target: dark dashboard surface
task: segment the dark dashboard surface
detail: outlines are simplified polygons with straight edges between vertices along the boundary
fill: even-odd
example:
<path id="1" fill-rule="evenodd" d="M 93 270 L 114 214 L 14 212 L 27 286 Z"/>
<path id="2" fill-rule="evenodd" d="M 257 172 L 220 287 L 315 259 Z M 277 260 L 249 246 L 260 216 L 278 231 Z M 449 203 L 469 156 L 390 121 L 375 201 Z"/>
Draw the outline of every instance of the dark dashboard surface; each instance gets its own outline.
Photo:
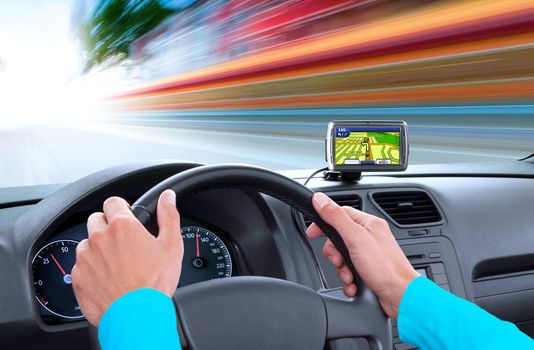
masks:
<path id="1" fill-rule="evenodd" d="M 534 165 L 524 162 L 511 162 L 504 164 L 481 164 L 475 173 L 459 166 L 413 167 L 406 173 L 365 176 L 357 183 L 342 183 L 313 178 L 308 186 L 327 193 L 339 202 L 385 218 L 412 264 L 442 287 L 475 302 L 500 317 L 514 322 L 530 336 L 534 336 L 534 237 L 532 213 L 534 206 Z M 112 195 L 118 195 L 132 202 L 155 184 L 176 173 L 199 164 L 173 163 L 151 163 L 122 166 L 100 172 L 65 186 L 54 185 L 19 189 L 0 189 L 0 269 L 3 281 L 0 286 L 0 349 L 61 348 L 87 348 L 87 323 L 82 320 L 68 320 L 49 314 L 36 299 L 32 278 L 32 260 L 37 252 L 48 243 L 61 239 L 81 240 L 84 236 L 83 223 L 91 212 L 100 211 L 103 200 Z M 306 219 L 286 205 L 268 196 L 235 189 L 219 189 L 198 194 L 179 210 L 189 223 L 208 229 L 223 240 L 231 255 L 232 275 L 257 275 L 286 279 L 317 289 L 339 286 L 335 272 L 321 257 L 321 241 L 308 241 L 303 234 Z M 302 182 L 310 172 L 304 171 L 281 172 Z M 337 349 L 354 348 L 354 344 L 341 341 L 330 347 Z"/>

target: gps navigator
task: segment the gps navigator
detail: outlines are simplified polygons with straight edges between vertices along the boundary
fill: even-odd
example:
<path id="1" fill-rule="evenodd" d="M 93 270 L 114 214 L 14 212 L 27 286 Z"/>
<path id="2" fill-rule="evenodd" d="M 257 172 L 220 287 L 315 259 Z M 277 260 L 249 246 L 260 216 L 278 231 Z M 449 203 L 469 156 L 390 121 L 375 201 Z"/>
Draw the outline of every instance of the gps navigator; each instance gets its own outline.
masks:
<path id="1" fill-rule="evenodd" d="M 329 123 L 328 127 L 326 145 L 326 156 L 329 170 L 340 172 L 383 171 L 401 171 L 406 169 L 408 157 L 407 124 L 402 121 L 334 121 Z"/>

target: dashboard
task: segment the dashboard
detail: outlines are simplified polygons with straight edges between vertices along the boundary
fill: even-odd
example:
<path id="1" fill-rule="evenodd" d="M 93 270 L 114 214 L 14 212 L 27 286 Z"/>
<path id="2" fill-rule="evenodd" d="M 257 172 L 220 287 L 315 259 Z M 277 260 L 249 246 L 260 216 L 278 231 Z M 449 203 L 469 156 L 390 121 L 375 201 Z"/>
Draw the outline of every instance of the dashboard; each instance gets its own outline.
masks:
<path id="1" fill-rule="evenodd" d="M 512 162 L 499 166 L 490 165 L 469 171 L 453 166 L 446 168 L 411 167 L 412 172 L 365 176 L 358 182 L 327 181 L 319 177 L 313 177 L 308 186 L 328 194 L 339 204 L 351 206 L 386 219 L 405 254 L 414 267 L 446 290 L 476 303 L 499 317 L 513 322 L 530 336 L 534 336 L 534 242 L 531 213 L 534 206 L 534 165 L 526 162 Z M 34 188 L 30 191 L 0 190 L 0 270 L 4 283 L 0 284 L 0 349 L 89 349 L 87 322 L 83 319 L 72 292 L 69 272 L 74 263 L 76 244 L 87 237 L 85 223 L 91 212 L 100 211 L 103 201 L 110 196 L 120 196 L 132 203 L 150 188 L 170 176 L 200 164 L 163 162 L 146 164 L 135 164 L 108 169 L 65 186 Z M 180 208 L 182 235 L 185 245 L 182 275 L 178 287 L 213 279 L 252 275 L 285 279 L 317 290 L 341 286 L 334 269 L 323 257 L 321 251 L 324 240 L 309 240 L 304 234 L 308 219 L 296 210 L 270 196 L 240 189 L 214 189 L 196 194 Z M 366 340 L 344 339 L 328 345 L 335 350 L 368 348 Z M 304 182 L 310 171 L 288 171 L 285 175 Z M 396 349 L 412 349 L 399 340 L 396 325 L 392 324 Z"/>

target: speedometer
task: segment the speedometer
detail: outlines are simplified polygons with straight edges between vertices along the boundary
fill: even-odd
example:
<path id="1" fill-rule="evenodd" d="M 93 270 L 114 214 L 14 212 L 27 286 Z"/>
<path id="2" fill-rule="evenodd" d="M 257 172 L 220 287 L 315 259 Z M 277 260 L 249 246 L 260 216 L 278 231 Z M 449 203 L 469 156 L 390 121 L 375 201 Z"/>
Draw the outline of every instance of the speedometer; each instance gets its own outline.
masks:
<path id="1" fill-rule="evenodd" d="M 55 315 L 69 319 L 78 319 L 83 317 L 79 306 L 75 297 L 72 285 L 71 271 L 76 259 L 76 248 L 79 241 L 71 240 L 57 240 L 46 245 L 38 251 L 32 261 L 33 283 L 37 300 L 44 308 Z"/>
<path id="2" fill-rule="evenodd" d="M 207 280 L 229 277 L 232 275 L 232 260 L 228 249 L 220 237 L 206 228 L 198 226 L 186 226 L 182 228 L 182 235 L 184 242 L 184 256 L 180 281 L 178 286 L 183 286 Z"/>

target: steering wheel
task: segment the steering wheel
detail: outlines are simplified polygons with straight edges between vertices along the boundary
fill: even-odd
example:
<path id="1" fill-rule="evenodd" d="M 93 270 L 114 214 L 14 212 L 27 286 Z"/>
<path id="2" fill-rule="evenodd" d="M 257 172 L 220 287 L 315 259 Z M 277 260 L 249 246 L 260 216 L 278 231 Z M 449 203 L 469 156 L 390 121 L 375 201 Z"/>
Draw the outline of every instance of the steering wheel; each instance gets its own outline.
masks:
<path id="1" fill-rule="evenodd" d="M 180 338 L 183 349 L 202 350 L 228 349 L 237 350 L 262 349 L 291 349 L 322 350 L 328 340 L 362 337 L 367 339 L 372 349 L 381 350 L 392 349 L 391 325 L 373 292 L 363 283 L 350 260 L 347 248 L 338 233 L 321 219 L 312 206 L 313 191 L 293 180 L 274 172 L 257 167 L 238 165 L 215 165 L 199 167 L 184 171 L 165 180 L 148 191 L 132 205 L 133 214 L 148 228 L 155 226 L 158 196 L 166 189 L 173 189 L 177 196 L 177 206 L 189 196 L 207 190 L 227 188 L 240 188 L 267 194 L 284 202 L 308 216 L 318 225 L 341 253 L 347 265 L 354 275 L 358 288 L 357 297 L 350 299 L 344 296 L 341 288 L 317 291 L 295 283 L 273 278 L 246 276 L 212 280 L 178 288 L 173 298 L 176 308 Z M 93 330 L 92 341 L 94 349 L 98 343 Z"/>

